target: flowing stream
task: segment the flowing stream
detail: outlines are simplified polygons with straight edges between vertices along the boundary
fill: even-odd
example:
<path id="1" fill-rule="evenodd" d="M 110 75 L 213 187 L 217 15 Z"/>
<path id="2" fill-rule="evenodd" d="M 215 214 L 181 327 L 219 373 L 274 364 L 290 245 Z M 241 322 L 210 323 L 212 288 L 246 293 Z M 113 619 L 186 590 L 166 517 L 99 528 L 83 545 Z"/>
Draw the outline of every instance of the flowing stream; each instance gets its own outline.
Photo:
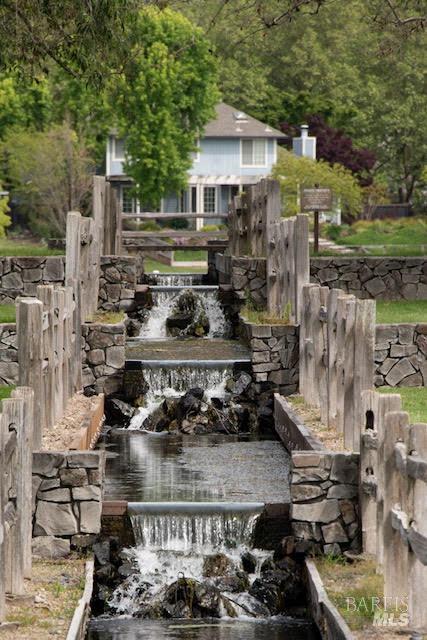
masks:
<path id="1" fill-rule="evenodd" d="M 254 587 L 261 581 L 264 562 L 272 562 L 272 553 L 256 547 L 258 526 L 266 503 L 285 504 L 289 502 L 289 457 L 279 442 L 226 434 L 191 435 L 145 432 L 142 423 L 167 397 L 176 397 L 195 387 L 204 389 L 206 398 L 224 398 L 226 381 L 232 376 L 236 363 L 248 361 L 243 345 L 220 339 L 227 335 L 227 322 L 218 298 L 218 288 L 203 286 L 198 275 L 157 275 L 157 283 L 152 289 L 154 302 L 139 337 L 128 351 L 129 362 L 137 363 L 149 387 L 144 406 L 133 419 L 130 429 L 110 432 L 105 445 L 110 453 L 107 457 L 105 500 L 126 500 L 135 543 L 120 553 L 128 569 L 109 595 L 105 614 L 91 620 L 86 640 L 316 640 L 318 635 L 309 619 L 272 614 Z M 166 319 L 179 294 L 189 287 L 199 298 L 209 318 L 209 337 L 189 341 L 167 340 Z M 251 564 L 250 570 L 245 564 L 248 557 Z"/>

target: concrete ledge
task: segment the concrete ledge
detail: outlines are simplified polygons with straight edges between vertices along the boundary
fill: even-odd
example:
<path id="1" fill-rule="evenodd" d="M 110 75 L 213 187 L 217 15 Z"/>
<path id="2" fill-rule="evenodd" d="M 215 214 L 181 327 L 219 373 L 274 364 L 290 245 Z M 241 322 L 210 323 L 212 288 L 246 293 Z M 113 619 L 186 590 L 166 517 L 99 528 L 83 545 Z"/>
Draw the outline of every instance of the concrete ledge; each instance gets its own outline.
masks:
<path id="1" fill-rule="evenodd" d="M 322 443 L 313 435 L 311 431 L 294 411 L 284 397 L 276 393 L 274 396 L 274 405 L 275 429 L 281 440 L 288 451 L 303 450 L 325 451 L 326 450 Z"/>
<path id="2" fill-rule="evenodd" d="M 86 630 L 90 612 L 90 602 L 92 597 L 94 574 L 94 560 L 92 559 L 86 562 L 85 577 L 85 585 L 83 594 L 75 610 L 66 638 L 66 640 L 83 640 L 86 636 Z"/>
<path id="3" fill-rule="evenodd" d="M 127 515 L 128 509 L 128 501 L 124 500 L 114 500 L 110 501 L 104 501 L 102 505 L 102 517 L 107 516 L 107 517 L 112 516 L 122 516 Z"/>
<path id="4" fill-rule="evenodd" d="M 310 611 L 312 617 L 321 634 L 322 638 L 329 640 L 354 640 L 354 636 L 347 624 L 336 608 L 330 600 L 324 588 L 322 580 L 313 560 L 305 559 L 305 573 Z"/>

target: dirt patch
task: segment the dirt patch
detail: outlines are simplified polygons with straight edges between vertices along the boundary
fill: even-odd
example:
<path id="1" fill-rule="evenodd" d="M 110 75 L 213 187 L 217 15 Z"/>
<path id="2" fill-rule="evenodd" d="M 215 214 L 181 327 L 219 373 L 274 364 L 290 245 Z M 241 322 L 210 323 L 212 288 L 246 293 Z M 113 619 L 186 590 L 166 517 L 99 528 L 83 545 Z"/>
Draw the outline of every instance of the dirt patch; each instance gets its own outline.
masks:
<path id="1" fill-rule="evenodd" d="M 338 433 L 334 428 L 328 428 L 321 420 L 320 413 L 318 408 L 310 407 L 304 402 L 304 398 L 300 395 L 295 394 L 286 397 L 286 401 L 290 404 L 292 408 L 304 423 L 329 451 L 344 451 L 345 449 L 342 434 Z"/>
<path id="2" fill-rule="evenodd" d="M 72 555 L 69 559 L 55 561 L 37 560 L 33 561 L 32 579 L 25 582 L 25 596 L 7 600 L 6 621 L 10 623 L 16 622 L 17 626 L 0 631 L 1 640 L 40 640 L 51 637 L 65 639 L 77 604 L 83 593 L 85 578 L 85 559 Z"/>
<path id="3" fill-rule="evenodd" d="M 346 621 L 357 640 L 364 640 L 368 638 L 372 640 L 401 640 L 411 638 L 411 634 L 407 627 L 377 626 L 373 624 L 375 611 L 382 616 L 386 613 L 394 613 L 394 620 L 399 619 L 400 614 L 406 611 L 405 605 L 399 606 L 396 613 L 390 605 L 386 611 L 383 607 L 383 577 L 376 573 L 376 566 L 374 558 L 367 557 L 348 563 L 343 557 L 335 558 L 325 557 L 315 562 L 329 597 Z"/>
<path id="4" fill-rule="evenodd" d="M 97 404 L 98 400 L 97 396 L 87 397 L 80 393 L 78 393 L 69 399 L 65 413 L 55 426 L 51 429 L 45 429 L 43 434 L 42 445 L 42 450 L 60 451 L 69 449 L 75 438 L 79 436 L 81 429 L 89 424 L 91 414 Z"/>

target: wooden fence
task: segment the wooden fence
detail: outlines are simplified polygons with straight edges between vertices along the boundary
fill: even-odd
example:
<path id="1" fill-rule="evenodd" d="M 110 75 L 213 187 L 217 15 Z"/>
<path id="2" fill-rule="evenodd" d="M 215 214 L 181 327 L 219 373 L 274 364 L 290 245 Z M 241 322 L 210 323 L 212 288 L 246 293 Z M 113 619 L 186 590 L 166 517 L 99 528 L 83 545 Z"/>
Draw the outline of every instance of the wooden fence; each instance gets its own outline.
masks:
<path id="1" fill-rule="evenodd" d="M 360 435 L 358 410 L 362 391 L 373 388 L 375 335 L 375 301 L 358 299 L 339 290 L 312 284 L 302 286 L 302 303 L 300 323 L 300 391 L 308 405 L 320 408 L 322 421 L 329 426 L 334 426 L 338 432 L 343 434 L 344 446 L 351 451 L 360 451 Z"/>
<path id="2" fill-rule="evenodd" d="M 361 421 L 361 503 L 364 551 L 375 554 L 378 571 L 384 575 L 384 596 L 390 604 L 398 599 L 408 604 L 410 628 L 427 629 L 427 609 L 425 605 L 425 595 L 427 587 L 427 424 L 409 425 L 409 415 L 401 410 L 401 398 L 399 394 L 382 395 L 374 391 L 368 391 L 362 394 Z"/>
<path id="3" fill-rule="evenodd" d="M 27 387 L 18 387 L 12 394 L 11 398 L 2 401 L 2 412 L 0 418 L 0 624 L 5 618 L 5 594 L 24 595 L 24 578 L 31 577 L 32 490 L 32 458 L 33 390 Z"/>

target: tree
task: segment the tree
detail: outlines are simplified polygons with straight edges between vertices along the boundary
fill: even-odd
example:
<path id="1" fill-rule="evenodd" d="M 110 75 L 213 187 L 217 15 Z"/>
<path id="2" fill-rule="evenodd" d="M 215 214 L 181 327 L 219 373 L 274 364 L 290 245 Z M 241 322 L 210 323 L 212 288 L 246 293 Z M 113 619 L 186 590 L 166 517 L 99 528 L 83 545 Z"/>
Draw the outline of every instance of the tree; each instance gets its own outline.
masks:
<path id="1" fill-rule="evenodd" d="M 89 205 L 94 165 L 86 150 L 77 137 L 74 131 L 65 125 L 55 126 L 44 132 L 24 131 L 16 130 L 9 133 L 3 142 L 1 148 L 11 183 L 14 198 L 27 214 L 30 228 L 36 233 L 45 236 L 64 236 L 67 212 L 71 210 L 78 210 L 85 214 Z"/>
<path id="2" fill-rule="evenodd" d="M 279 148 L 278 160 L 273 170 L 273 175 L 280 183 L 284 209 L 287 217 L 300 212 L 299 207 L 299 197 L 301 188 L 305 187 L 312 188 L 318 185 L 324 188 L 331 188 L 337 204 L 346 210 L 347 215 L 355 216 L 360 212 L 362 204 L 362 190 L 353 175 L 341 165 L 331 166 L 322 160 L 316 161 L 303 157 L 299 157 L 290 152 Z"/>
<path id="3" fill-rule="evenodd" d="M 211 49 L 201 30 L 195 27 L 183 16 L 167 9 L 162 11 L 149 7 L 139 13 L 137 18 L 129 28 L 126 45 L 130 55 L 121 75 L 111 83 L 110 92 L 111 112 L 126 143 L 125 170 L 134 180 L 136 194 L 141 201 L 155 206 L 165 193 L 183 189 L 187 182 L 187 172 L 191 166 L 191 153 L 196 147 L 196 140 L 205 125 L 214 114 L 214 107 L 219 98 L 216 83 L 216 62 L 212 55 Z"/>
<path id="4" fill-rule="evenodd" d="M 0 183 L 0 238 L 4 238 L 6 234 L 5 235 L 5 230 L 11 223 L 11 219 L 7 212 L 9 212 L 8 199 L 6 196 L 2 195 L 2 188 Z"/>

